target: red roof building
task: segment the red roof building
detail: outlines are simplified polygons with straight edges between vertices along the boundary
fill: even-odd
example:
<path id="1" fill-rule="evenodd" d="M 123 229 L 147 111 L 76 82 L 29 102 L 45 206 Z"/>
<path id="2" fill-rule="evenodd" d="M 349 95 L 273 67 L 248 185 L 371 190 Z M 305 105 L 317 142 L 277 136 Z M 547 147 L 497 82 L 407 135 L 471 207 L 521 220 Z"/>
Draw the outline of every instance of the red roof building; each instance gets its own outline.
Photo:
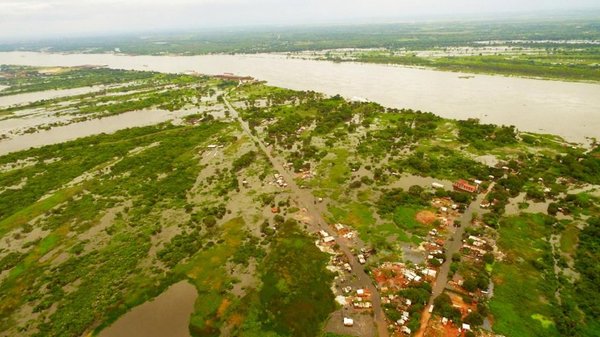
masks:
<path id="1" fill-rule="evenodd" d="M 453 184 L 453 188 L 456 190 L 464 191 L 466 192 L 473 193 L 477 191 L 478 187 L 479 186 L 469 184 L 468 182 L 462 179 L 457 181 Z"/>

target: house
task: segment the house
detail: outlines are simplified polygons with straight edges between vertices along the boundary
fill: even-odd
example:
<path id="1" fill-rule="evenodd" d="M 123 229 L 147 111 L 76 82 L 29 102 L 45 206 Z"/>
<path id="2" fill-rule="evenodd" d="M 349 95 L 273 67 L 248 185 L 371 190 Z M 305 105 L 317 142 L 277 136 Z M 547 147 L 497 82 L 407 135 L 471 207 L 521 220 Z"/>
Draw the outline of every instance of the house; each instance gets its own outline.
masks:
<path id="1" fill-rule="evenodd" d="M 366 260 L 363 254 L 360 254 L 356 257 L 358 257 L 358 260 L 360 264 L 365 264 L 366 262 Z"/>
<path id="2" fill-rule="evenodd" d="M 453 184 L 453 188 L 456 190 L 472 193 L 476 192 L 478 190 L 478 186 L 469 184 L 468 182 L 462 179 L 457 181 Z"/>
<path id="3" fill-rule="evenodd" d="M 323 243 L 330 243 L 335 241 L 335 238 L 332 236 L 327 236 L 322 239 Z"/>
<path id="4" fill-rule="evenodd" d="M 348 327 L 352 327 L 354 324 L 354 322 L 352 318 L 349 318 L 345 317 L 344 316 L 343 321 L 344 326 Z"/>
<path id="5" fill-rule="evenodd" d="M 429 268 L 422 270 L 423 275 L 434 277 L 436 277 L 437 273 L 437 271 L 433 269 L 427 269 Z"/>
<path id="6" fill-rule="evenodd" d="M 471 330 L 471 328 L 469 324 L 463 323 L 462 326 L 462 330 L 469 331 L 467 330 Z"/>

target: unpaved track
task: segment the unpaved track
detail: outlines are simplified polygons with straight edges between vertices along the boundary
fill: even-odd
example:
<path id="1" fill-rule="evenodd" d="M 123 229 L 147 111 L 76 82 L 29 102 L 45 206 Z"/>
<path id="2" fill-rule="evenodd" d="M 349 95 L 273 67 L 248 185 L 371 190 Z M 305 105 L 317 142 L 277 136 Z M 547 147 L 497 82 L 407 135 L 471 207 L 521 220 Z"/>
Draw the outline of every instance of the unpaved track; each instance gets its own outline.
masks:
<path id="1" fill-rule="evenodd" d="M 482 210 L 479 206 L 486 197 L 488 192 L 477 195 L 479 196 L 472 202 L 459 219 L 461 226 L 457 228 L 451 238 L 452 239 L 447 240 L 445 247 L 446 248 L 445 261 L 441 266 L 434 284 L 432 288 L 432 294 L 428 303 L 423 312 L 419 331 L 414 335 L 417 337 L 422 337 L 431 315 L 428 311 L 429 307 L 433 304 L 434 299 L 442 293 L 446 286 L 448 281 L 448 276 L 453 254 L 459 251 L 462 246 L 462 237 L 465 230 L 471 223 L 472 216 L 476 211 L 480 216 Z M 495 181 L 489 186 L 488 191 L 492 190 L 495 184 Z"/>
<path id="2" fill-rule="evenodd" d="M 231 112 L 231 116 L 239 122 L 245 132 L 254 142 L 266 156 L 272 165 L 285 180 L 288 184 L 294 198 L 298 205 L 305 208 L 308 214 L 312 220 L 310 224 L 315 231 L 322 230 L 330 232 L 327 223 L 318 210 L 316 206 L 316 199 L 309 190 L 299 188 L 295 182 L 294 177 L 284 168 L 284 164 L 279 159 L 272 156 L 262 140 L 254 135 L 246 122 L 242 120 L 237 111 L 225 97 L 224 102 Z M 387 324 L 381 304 L 381 298 L 377 289 L 374 285 L 370 277 L 365 273 L 364 268 L 357 260 L 344 240 L 340 240 L 336 233 L 331 233 L 335 238 L 341 250 L 347 257 L 352 268 L 352 273 L 357 279 L 362 287 L 370 291 L 374 314 L 374 320 L 377 327 L 379 337 L 386 337 L 389 335 L 387 329 Z"/>

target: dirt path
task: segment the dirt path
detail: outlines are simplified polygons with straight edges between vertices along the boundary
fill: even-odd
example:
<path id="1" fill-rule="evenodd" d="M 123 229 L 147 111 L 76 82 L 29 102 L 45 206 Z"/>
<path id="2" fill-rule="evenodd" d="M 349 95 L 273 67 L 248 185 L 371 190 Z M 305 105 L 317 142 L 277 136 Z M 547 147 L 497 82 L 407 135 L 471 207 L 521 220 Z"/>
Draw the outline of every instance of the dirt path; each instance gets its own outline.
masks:
<path id="1" fill-rule="evenodd" d="M 272 165 L 285 180 L 287 182 L 295 201 L 300 207 L 304 207 L 312 220 L 310 224 L 315 231 L 321 230 L 330 231 L 326 222 L 316 207 L 316 199 L 309 190 L 299 188 L 296 183 L 293 176 L 284 168 L 284 164 L 279 159 L 274 157 L 264 144 L 262 140 L 254 135 L 246 122 L 242 120 L 239 114 L 225 97 L 224 102 L 231 112 L 231 116 L 239 122 L 245 132 L 255 143 L 266 156 Z M 340 239 L 334 231 L 332 234 L 335 238 L 341 250 L 347 257 L 352 268 L 352 272 L 363 288 L 367 289 L 372 293 L 371 299 L 373 306 L 374 314 L 374 318 L 377 328 L 379 337 L 388 337 L 387 322 L 381 304 L 381 298 L 377 289 L 370 278 L 364 271 L 363 267 L 352 253 L 350 249 L 344 241 Z"/>
<path id="2" fill-rule="evenodd" d="M 480 214 L 482 210 L 480 206 L 479 206 L 487 195 L 487 193 L 483 193 L 478 195 L 476 199 L 472 202 L 459 219 L 461 226 L 457 228 L 451 238 L 447 240 L 445 245 L 446 253 L 446 258 L 444 262 L 441 266 L 434 284 L 432 288 L 432 294 L 427 305 L 424 310 L 419 331 L 414 335 L 417 337 L 422 337 L 426 328 L 428 321 L 431 316 L 428 311 L 430 306 L 433 304 L 434 299 L 442 293 L 446 286 L 448 281 L 448 276 L 453 254 L 459 251 L 462 246 L 462 237 L 465 230 L 471 223 L 472 215 L 476 213 Z M 489 185 L 488 191 L 492 190 L 495 183 Z"/>

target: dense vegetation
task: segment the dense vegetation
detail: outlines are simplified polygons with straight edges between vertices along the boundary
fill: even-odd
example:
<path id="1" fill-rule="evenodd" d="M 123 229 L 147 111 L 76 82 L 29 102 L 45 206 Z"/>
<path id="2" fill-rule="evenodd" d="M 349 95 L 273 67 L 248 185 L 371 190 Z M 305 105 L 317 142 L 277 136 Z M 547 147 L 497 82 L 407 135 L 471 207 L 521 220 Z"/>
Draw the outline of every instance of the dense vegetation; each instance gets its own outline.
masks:
<path id="1" fill-rule="evenodd" d="M 321 324 L 335 308 L 333 302 L 333 295 L 329 288 L 333 275 L 327 272 L 323 271 L 328 261 L 328 256 L 320 251 L 315 246 L 312 239 L 301 231 L 295 221 L 290 219 L 280 225 L 272 246 L 272 252 L 266 256 L 261 274 L 262 286 L 258 293 L 249 297 L 248 319 L 241 327 L 243 336 L 264 336 L 274 332 L 279 336 L 318 336 L 321 329 Z"/>
<path id="2" fill-rule="evenodd" d="M 421 50 L 436 47 L 472 45 L 474 41 L 503 40 L 600 40 L 599 28 L 593 14 L 587 15 L 583 14 L 578 17 L 559 15 L 553 19 L 499 19 L 495 21 L 481 21 L 447 22 L 443 21 L 358 25 L 347 25 L 312 27 L 247 28 L 224 31 L 210 31 L 182 34 L 158 34 L 139 36 L 125 36 L 91 40 L 83 38 L 64 40 L 59 42 L 49 41 L 3 44 L 1 50 L 37 50 L 44 47 L 49 47 L 58 52 L 66 51 L 111 52 L 117 47 L 122 53 L 135 54 L 159 54 L 166 53 L 189 54 L 282 52 L 344 48 L 381 48 Z M 542 44 L 543 48 L 554 44 Z"/>
<path id="3" fill-rule="evenodd" d="M 18 66 L 0 65 L 0 85 L 10 87 L 0 92 L 0 96 L 39 91 L 61 89 L 68 89 L 88 86 L 125 83 L 134 81 L 147 79 L 156 75 L 150 72 L 140 72 L 91 67 L 73 68 L 51 68 L 51 71 L 57 72 L 51 76 L 44 76 L 38 68 L 23 66 Z"/>
<path id="4" fill-rule="evenodd" d="M 596 217 L 588 219 L 588 226 L 580 233 L 575 262 L 575 267 L 582 277 L 575 283 L 574 298 L 572 302 L 563 304 L 564 312 L 572 317 L 565 317 L 568 324 L 566 328 L 570 328 L 578 330 L 584 336 L 592 336 L 600 327 L 600 309 L 599 305 L 600 301 L 600 267 L 597 262 L 600 257 L 600 218 Z M 582 328 L 578 323 L 579 316 L 575 308 L 582 310 L 585 314 L 586 327 Z"/>
<path id="5" fill-rule="evenodd" d="M 600 47 L 581 47 L 561 46 L 561 49 L 547 47 L 533 55 L 524 53 L 515 55 L 504 55 L 500 52 L 496 55 L 449 56 L 441 57 L 423 57 L 412 55 L 396 55 L 392 52 L 384 53 L 364 53 L 356 56 L 357 61 L 369 63 L 396 64 L 411 66 L 431 67 L 442 70 L 472 73 L 486 73 L 559 79 L 600 81 L 600 66 L 598 66 L 600 59 Z"/>

